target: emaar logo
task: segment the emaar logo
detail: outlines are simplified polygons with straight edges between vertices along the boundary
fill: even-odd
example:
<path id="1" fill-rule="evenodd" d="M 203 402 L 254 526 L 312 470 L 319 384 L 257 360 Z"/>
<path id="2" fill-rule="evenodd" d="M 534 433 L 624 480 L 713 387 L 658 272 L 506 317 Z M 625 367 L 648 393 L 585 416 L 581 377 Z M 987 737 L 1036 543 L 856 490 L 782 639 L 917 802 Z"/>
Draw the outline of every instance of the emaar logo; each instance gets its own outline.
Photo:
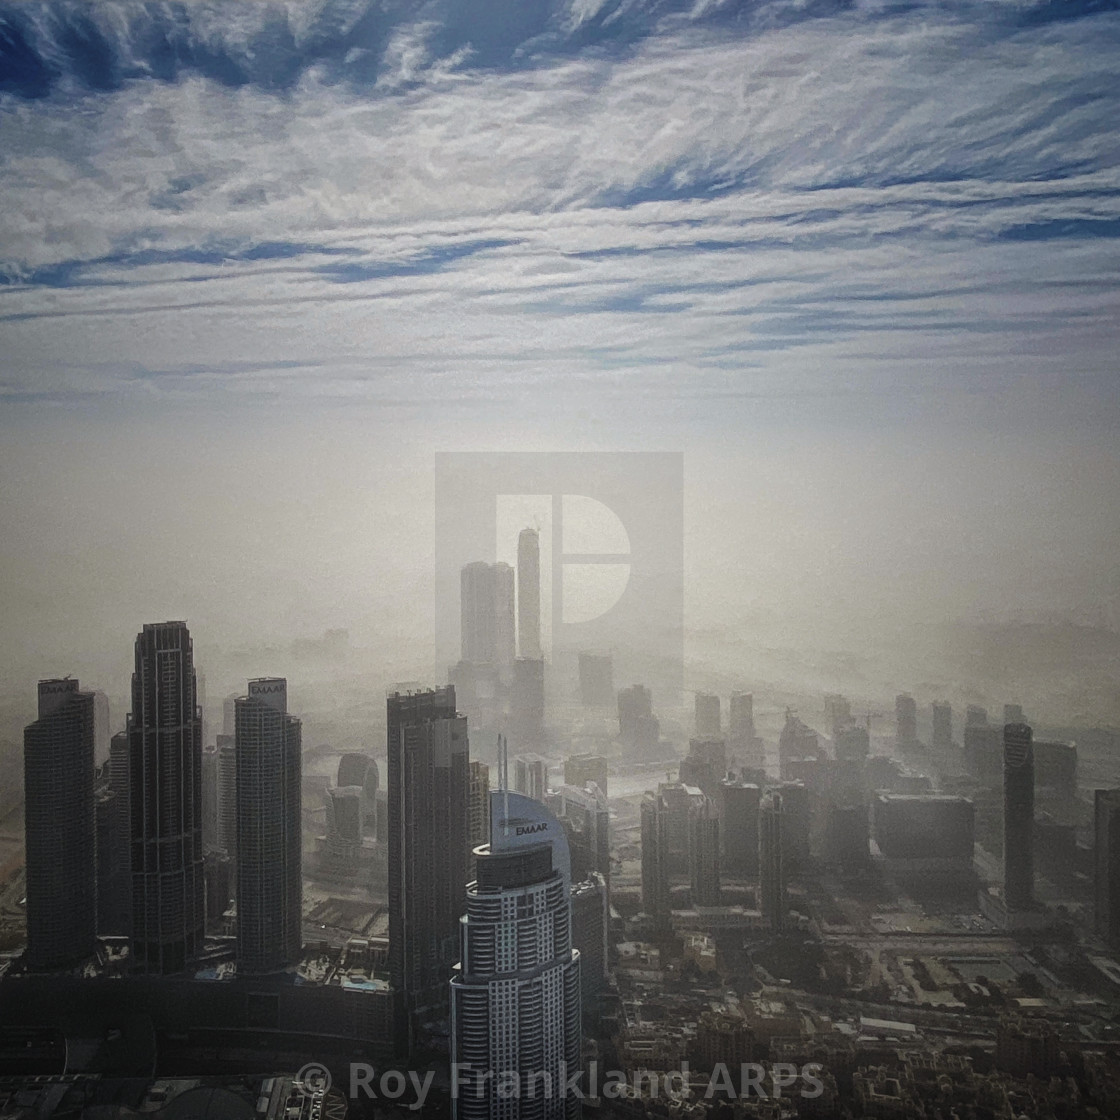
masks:
<path id="1" fill-rule="evenodd" d="M 522 649 L 527 636 L 548 662 L 571 660 L 581 651 L 611 651 L 615 657 L 616 677 L 679 690 L 683 673 L 683 459 L 680 453 L 621 452 L 617 453 L 457 453 L 436 455 L 436 673 L 442 675 L 461 658 L 461 569 L 480 561 L 518 575 L 518 655 L 537 656 Z M 497 626 L 510 635 L 513 626 L 499 608 Z M 528 577 L 534 579 L 527 595 L 521 593 Z M 527 609 L 537 616 L 524 622 Z"/>

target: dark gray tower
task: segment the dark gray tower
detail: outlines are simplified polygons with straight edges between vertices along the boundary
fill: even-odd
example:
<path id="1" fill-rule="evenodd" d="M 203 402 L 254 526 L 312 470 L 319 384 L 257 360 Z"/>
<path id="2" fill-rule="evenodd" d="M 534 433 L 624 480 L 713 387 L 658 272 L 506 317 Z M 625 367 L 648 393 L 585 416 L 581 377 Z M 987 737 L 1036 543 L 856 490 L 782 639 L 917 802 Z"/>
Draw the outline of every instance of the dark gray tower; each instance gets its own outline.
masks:
<path id="1" fill-rule="evenodd" d="M 1033 883 L 1034 767 L 1031 726 L 1021 723 L 1007 723 L 1004 728 L 1004 899 L 1008 910 L 1028 910 L 1033 902 Z"/>
<path id="2" fill-rule="evenodd" d="M 237 957 L 240 970 L 262 974 L 281 971 L 298 963 L 301 951 L 302 894 L 301 837 L 301 723 L 287 714 L 287 682 L 281 678 L 266 678 L 249 681 L 247 696 L 236 701 L 235 730 L 236 745 L 237 925 Z"/>
<path id="3" fill-rule="evenodd" d="M 185 622 L 146 623 L 136 640 L 131 712 L 128 718 L 133 898 L 133 965 L 139 971 L 165 974 L 183 972 L 202 947 L 205 919 L 201 781 L 202 747 L 191 638 Z"/>
<path id="4" fill-rule="evenodd" d="M 1120 947 L 1120 789 L 1097 789 L 1095 793 L 1094 811 L 1095 905 L 1095 926 L 1097 934 L 1114 948 Z"/>
<path id="5" fill-rule="evenodd" d="M 458 958 L 458 927 L 468 875 L 471 836 L 469 747 L 466 718 L 456 712 L 455 688 L 449 686 L 435 690 L 389 696 L 387 703 L 389 964 L 391 980 L 397 997 L 397 1039 L 410 1049 L 419 1027 L 426 1022 L 448 1019 L 448 978 Z"/>
<path id="6" fill-rule="evenodd" d="M 38 688 L 38 719 L 24 729 L 24 754 L 27 946 L 26 962 L 34 971 L 72 967 L 93 954 L 96 947 L 96 853 L 94 694 L 80 692 L 78 680 L 40 680 Z"/>
<path id="7" fill-rule="evenodd" d="M 690 822 L 690 844 L 689 848 L 691 899 L 692 906 L 719 907 L 721 900 L 720 861 L 720 824 L 710 800 L 706 799 L 701 807 L 694 813 Z"/>
<path id="8" fill-rule="evenodd" d="M 783 798 L 779 792 L 771 790 L 761 802 L 759 820 L 759 859 L 760 863 L 759 890 L 759 903 L 762 914 L 773 931 L 780 931 L 784 928 L 786 915 L 786 897 L 785 870 L 783 858 Z"/>
<path id="9" fill-rule="evenodd" d="M 539 534 L 536 529 L 526 528 L 520 532 L 518 542 L 517 587 L 518 631 L 518 653 L 521 658 L 538 659 L 542 656 L 541 643 L 540 570 Z"/>
<path id="10" fill-rule="evenodd" d="M 642 904 L 644 911 L 653 917 L 659 926 L 668 925 L 670 902 L 670 888 L 668 860 L 667 812 L 659 795 L 649 794 L 641 801 L 641 870 Z"/>

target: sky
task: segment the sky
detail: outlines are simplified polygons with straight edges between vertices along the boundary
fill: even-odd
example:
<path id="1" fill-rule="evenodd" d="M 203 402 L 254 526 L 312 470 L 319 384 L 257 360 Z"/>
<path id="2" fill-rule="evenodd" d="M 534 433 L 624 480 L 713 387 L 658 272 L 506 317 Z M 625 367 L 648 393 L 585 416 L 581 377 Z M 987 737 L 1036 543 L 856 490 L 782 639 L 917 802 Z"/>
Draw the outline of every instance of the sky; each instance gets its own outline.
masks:
<path id="1" fill-rule="evenodd" d="M 1120 721 L 1120 371 L 1120 81 L 1120 4 L 1087 0 L 877 3 L 671 0 L 0 3 L 0 666 L 19 689 L 48 666 L 122 674 L 140 622 L 182 616 L 213 650 L 348 627 L 390 680 L 422 675 L 431 658 L 432 460 L 436 450 L 683 450 L 686 476 L 686 626 L 692 663 L 729 674 L 885 690 L 910 684 L 964 694 L 971 673 L 994 689 L 1026 688 L 1025 662 L 993 667 L 975 627 L 1012 627 L 1039 689 L 1062 715 Z M 1067 628 L 1093 636 L 1089 656 Z"/>

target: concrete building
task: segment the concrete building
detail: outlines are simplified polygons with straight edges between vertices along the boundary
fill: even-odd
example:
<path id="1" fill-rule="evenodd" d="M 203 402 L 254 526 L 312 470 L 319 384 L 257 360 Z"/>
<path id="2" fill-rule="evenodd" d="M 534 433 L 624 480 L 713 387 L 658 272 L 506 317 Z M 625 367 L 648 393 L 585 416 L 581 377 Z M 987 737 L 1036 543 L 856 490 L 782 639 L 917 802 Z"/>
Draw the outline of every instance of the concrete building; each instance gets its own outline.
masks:
<path id="1" fill-rule="evenodd" d="M 716 797 L 721 782 L 728 776 L 727 742 L 721 737 L 714 738 L 695 738 L 690 741 L 689 753 L 680 765 L 679 778 L 682 783 L 699 787 L 710 797 Z"/>
<path id="2" fill-rule="evenodd" d="M 446 1020 L 448 1013 L 447 979 L 458 956 L 458 923 L 463 907 L 463 890 L 468 878 L 470 850 L 470 777 L 467 720 L 456 711 L 455 690 L 450 686 L 433 690 L 391 695 L 387 699 L 389 964 L 391 982 L 396 995 L 396 1038 L 411 1051 L 425 1025 Z"/>
<path id="3" fill-rule="evenodd" d="M 725 779 L 719 786 L 722 850 L 722 868 L 728 877 L 740 877 L 754 880 L 758 873 L 759 849 L 759 812 L 761 793 L 759 785 L 734 779 Z"/>
<path id="4" fill-rule="evenodd" d="M 706 798 L 693 814 L 690 825 L 689 866 L 690 873 L 691 905 L 695 907 L 719 906 L 721 902 L 720 851 L 720 823 L 711 800 Z"/>
<path id="5" fill-rule="evenodd" d="M 700 739 L 719 738 L 722 734 L 722 728 L 720 699 L 719 695 L 703 692 L 697 692 L 695 696 L 694 720 L 696 737 Z"/>
<path id="6" fill-rule="evenodd" d="M 773 790 L 767 792 L 760 805 L 759 828 L 759 905 L 764 921 L 772 931 L 779 932 L 785 927 L 787 906 L 786 901 L 786 881 L 783 854 L 783 793 Z"/>
<path id="7" fill-rule="evenodd" d="M 660 738 L 660 724 L 652 712 L 652 695 L 649 689 L 639 684 L 618 691 L 619 739 L 628 747 L 639 749 L 656 746 Z"/>
<path id="8" fill-rule="evenodd" d="M 516 635 L 515 626 L 514 570 L 510 565 L 500 562 L 493 564 L 477 561 L 465 566 L 461 571 L 461 660 L 470 664 L 492 666 L 499 669 L 511 667 L 515 658 Z"/>
<path id="9" fill-rule="evenodd" d="M 136 641 L 131 710 L 127 724 L 131 794 L 132 962 L 137 971 L 162 974 L 183 973 L 201 950 L 205 924 L 204 879 L 202 836 L 201 715 L 197 704 L 192 641 L 184 621 L 145 624 Z"/>
<path id="10" fill-rule="evenodd" d="M 38 718 L 24 729 L 25 850 L 27 945 L 24 961 L 34 971 L 71 968 L 94 953 L 96 946 L 96 842 L 94 695 L 80 690 L 77 679 L 40 680 L 38 687 Z"/>
<path id="11" fill-rule="evenodd" d="M 1031 909 L 1034 899 L 1033 829 L 1034 823 L 1034 768 L 1031 727 L 1022 723 L 1008 723 L 1004 730 L 1004 900 L 1009 911 Z"/>
<path id="12" fill-rule="evenodd" d="M 972 872 L 974 849 L 974 809 L 971 801 L 961 796 L 934 793 L 904 794 L 880 792 L 874 800 L 873 826 L 876 845 L 892 871 L 905 874 L 934 872 L 968 874 Z"/>
<path id="13" fill-rule="evenodd" d="M 667 812 L 658 794 L 648 794 L 642 800 L 640 809 L 641 829 L 641 879 L 642 909 L 660 925 L 667 926 L 670 912 L 670 888 L 667 825 Z"/>
<path id="14" fill-rule="evenodd" d="M 538 660 L 542 658 L 541 639 L 541 598 L 539 532 L 535 529 L 527 528 L 521 531 L 518 538 L 517 581 L 518 654 L 521 658 Z"/>
<path id="15" fill-rule="evenodd" d="M 567 847 L 562 827 L 543 804 L 523 795 L 500 790 L 491 792 L 491 840 L 476 851 L 477 880 L 466 889 L 466 912 L 460 923 L 461 956 L 450 983 L 452 1058 L 465 1082 L 451 1102 L 455 1120 L 574 1120 L 582 1114 L 581 1094 L 565 1088 L 568 1075 L 579 1068 L 581 1052 L 580 953 L 572 947 L 572 908 Z"/>
<path id="16" fill-rule="evenodd" d="M 287 713 L 287 684 L 284 678 L 264 678 L 248 681 L 248 695 L 237 700 L 235 707 L 237 838 L 237 967 L 248 973 L 279 972 L 294 967 L 301 957 L 302 895 L 301 723 Z"/>
<path id="17" fill-rule="evenodd" d="M 549 788 L 549 765 L 547 759 L 536 753 L 528 753 L 514 757 L 514 790 L 543 803 Z"/>
<path id="18" fill-rule="evenodd" d="M 470 852 L 468 871 L 468 881 L 473 881 L 476 870 L 473 851 L 479 845 L 488 841 L 490 829 L 490 776 L 489 767 L 480 761 L 472 760 L 469 766 L 469 786 Z"/>
<path id="19" fill-rule="evenodd" d="M 1120 949 L 1120 789 L 1097 789 L 1094 795 L 1094 863 L 1095 927 L 1097 934 L 1115 949 Z"/>
<path id="20" fill-rule="evenodd" d="M 582 787 L 591 781 L 597 786 L 604 796 L 608 796 L 608 762 L 604 756 L 591 753 L 585 753 L 566 757 L 564 764 L 564 783 L 571 786 Z"/>
<path id="21" fill-rule="evenodd" d="M 911 749 L 918 745 L 917 730 L 917 707 L 913 697 L 908 694 L 899 694 L 896 698 L 895 708 L 896 712 L 896 746 L 901 749 Z"/>
<path id="22" fill-rule="evenodd" d="M 936 749 L 944 750 L 950 748 L 953 742 L 952 729 L 952 708 L 949 703 L 934 701 L 931 707 L 932 720 L 931 745 Z"/>

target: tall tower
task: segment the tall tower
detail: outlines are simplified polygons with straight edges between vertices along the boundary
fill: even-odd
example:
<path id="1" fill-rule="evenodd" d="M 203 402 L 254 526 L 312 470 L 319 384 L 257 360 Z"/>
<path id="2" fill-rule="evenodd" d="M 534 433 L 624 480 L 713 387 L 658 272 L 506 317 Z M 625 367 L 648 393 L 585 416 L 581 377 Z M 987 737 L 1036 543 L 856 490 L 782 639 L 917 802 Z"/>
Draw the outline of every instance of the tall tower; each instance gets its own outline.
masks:
<path id="1" fill-rule="evenodd" d="M 951 747 L 952 743 L 952 708 L 948 702 L 939 702 L 935 701 L 932 705 L 932 732 L 931 741 L 934 748 L 944 749 Z"/>
<path id="2" fill-rule="evenodd" d="M 302 947 L 301 780 L 301 722 L 287 714 L 287 687 L 284 678 L 265 678 L 249 681 L 248 695 L 235 701 L 237 880 L 237 960 L 244 972 L 265 973 L 281 971 L 298 963 Z"/>
<path id="3" fill-rule="evenodd" d="M 397 1038 L 410 1048 L 423 1023 L 448 1017 L 448 978 L 458 957 L 458 927 L 468 875 L 470 850 L 470 771 L 467 719 L 457 713 L 454 687 L 449 686 L 434 690 L 388 696 L 387 703 L 387 759 L 389 951 L 390 976 L 396 994 Z"/>
<path id="4" fill-rule="evenodd" d="M 783 862 L 783 799 L 780 793 L 771 790 L 761 802 L 759 818 L 759 845 L 760 877 L 759 900 L 761 912 L 774 932 L 784 929 L 786 913 L 785 870 Z"/>
<path id="5" fill-rule="evenodd" d="M 569 852 L 562 825 L 544 805 L 516 793 L 498 789 L 491 794 L 491 840 L 476 850 L 477 880 L 466 890 L 466 913 L 461 920 L 461 959 L 450 982 L 453 1061 L 462 1072 L 458 1094 L 452 1098 L 455 1120 L 574 1120 L 581 1115 L 581 1095 L 566 1091 L 566 1082 L 580 1067 L 581 1031 L 580 954 L 572 947 Z"/>
<path id="6" fill-rule="evenodd" d="M 38 687 L 38 719 L 25 728 L 24 745 L 27 965 L 35 971 L 71 967 L 94 953 L 96 946 L 96 848 L 94 695 L 80 690 L 78 680 L 40 680 Z"/>
<path id="7" fill-rule="evenodd" d="M 526 528 L 520 532 L 518 542 L 517 575 L 518 647 L 518 655 L 522 658 L 536 659 L 541 657 L 540 561 L 539 534 L 536 529 Z"/>
<path id="8" fill-rule="evenodd" d="M 471 759 L 469 766 L 470 856 L 468 868 L 468 881 L 475 879 L 476 867 L 473 852 L 476 847 L 488 841 L 490 828 L 490 772 L 487 764 Z"/>
<path id="9" fill-rule="evenodd" d="M 641 801 L 641 885 L 642 907 L 661 927 L 668 924 L 670 909 L 670 886 L 668 860 L 667 813 L 659 795 L 649 794 Z"/>
<path id="10" fill-rule="evenodd" d="M 461 572 L 461 659 L 473 665 L 511 666 L 514 660 L 516 637 L 515 625 L 514 571 L 508 564 L 477 561 L 464 566 Z"/>
<path id="11" fill-rule="evenodd" d="M 1094 809 L 1095 907 L 1095 930 L 1113 948 L 1120 947 L 1120 789 L 1097 789 L 1095 793 Z"/>
<path id="12" fill-rule="evenodd" d="M 691 893 L 691 906 L 719 906 L 721 901 L 720 864 L 720 823 L 710 799 L 705 799 L 703 805 L 694 813 L 690 822 L 690 843 L 689 850 Z"/>
<path id="13" fill-rule="evenodd" d="M 139 971 L 164 974 L 182 972 L 202 948 L 205 918 L 201 780 L 201 720 L 197 704 L 192 642 L 185 622 L 146 623 L 136 639 L 131 712 L 128 718 L 133 892 L 133 965 Z"/>
<path id="14" fill-rule="evenodd" d="M 1008 910 L 1028 910 L 1033 902 L 1033 883 L 1034 767 L 1031 726 L 1021 723 L 1007 723 L 1004 728 L 1003 744 L 1004 778 L 1004 899 Z"/>
<path id="15" fill-rule="evenodd" d="M 900 748 L 911 748 L 917 745 L 917 708 L 913 697 L 908 694 L 899 694 L 896 698 L 896 745 Z"/>

